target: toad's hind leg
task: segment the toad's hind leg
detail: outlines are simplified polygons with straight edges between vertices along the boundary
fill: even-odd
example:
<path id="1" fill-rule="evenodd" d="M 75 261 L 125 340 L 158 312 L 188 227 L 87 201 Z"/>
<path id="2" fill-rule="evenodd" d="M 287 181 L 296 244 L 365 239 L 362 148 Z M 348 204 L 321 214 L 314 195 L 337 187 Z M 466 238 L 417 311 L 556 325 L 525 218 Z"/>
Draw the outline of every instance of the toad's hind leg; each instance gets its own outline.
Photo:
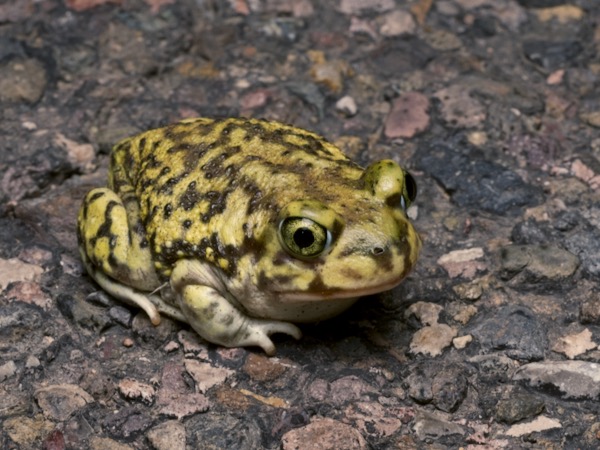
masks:
<path id="1" fill-rule="evenodd" d="M 150 250 L 145 235 L 145 231 L 139 215 L 139 206 L 134 198 L 126 198 L 125 202 L 112 190 L 105 188 L 91 190 L 86 196 L 78 214 L 78 237 L 80 254 L 88 272 L 104 290 L 115 297 L 135 306 L 142 308 L 148 315 L 153 324 L 161 323 L 157 305 L 164 303 L 159 297 L 148 293 L 160 287 L 160 282 L 156 274 Z"/>

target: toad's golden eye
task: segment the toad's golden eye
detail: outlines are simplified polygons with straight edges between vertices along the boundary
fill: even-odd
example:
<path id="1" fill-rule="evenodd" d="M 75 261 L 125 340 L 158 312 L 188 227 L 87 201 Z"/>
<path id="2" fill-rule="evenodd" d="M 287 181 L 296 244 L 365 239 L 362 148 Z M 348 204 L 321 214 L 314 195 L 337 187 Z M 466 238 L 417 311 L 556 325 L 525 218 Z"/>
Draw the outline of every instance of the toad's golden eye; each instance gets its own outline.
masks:
<path id="1" fill-rule="evenodd" d="M 331 233 L 327 229 L 311 219 L 298 217 L 290 217 L 280 221 L 279 232 L 281 241 L 288 252 L 295 257 L 304 258 L 311 258 L 320 255 L 330 247 L 332 239 Z"/>

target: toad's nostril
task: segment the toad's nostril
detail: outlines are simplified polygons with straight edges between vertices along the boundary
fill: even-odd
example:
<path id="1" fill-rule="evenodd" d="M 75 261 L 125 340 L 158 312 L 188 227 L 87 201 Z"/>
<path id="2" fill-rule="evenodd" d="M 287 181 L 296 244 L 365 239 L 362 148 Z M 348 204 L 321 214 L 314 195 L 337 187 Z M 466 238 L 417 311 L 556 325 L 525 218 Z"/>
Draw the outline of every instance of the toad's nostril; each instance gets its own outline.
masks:
<path id="1" fill-rule="evenodd" d="M 385 250 L 384 248 L 380 247 L 374 247 L 372 250 L 373 255 L 377 256 L 378 255 L 382 254 Z"/>

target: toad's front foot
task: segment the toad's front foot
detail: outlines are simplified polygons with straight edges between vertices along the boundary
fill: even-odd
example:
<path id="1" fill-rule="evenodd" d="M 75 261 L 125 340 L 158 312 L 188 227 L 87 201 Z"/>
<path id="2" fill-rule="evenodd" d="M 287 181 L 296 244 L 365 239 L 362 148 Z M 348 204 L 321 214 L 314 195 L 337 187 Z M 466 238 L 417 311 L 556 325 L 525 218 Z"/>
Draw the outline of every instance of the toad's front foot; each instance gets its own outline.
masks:
<path id="1" fill-rule="evenodd" d="M 239 337 L 237 342 L 232 346 L 258 346 L 262 348 L 269 357 L 275 355 L 275 346 L 270 338 L 271 334 L 280 333 L 289 335 L 298 340 L 302 335 L 300 329 L 296 326 L 290 323 L 277 321 L 271 321 L 246 318 L 246 323 L 239 329 L 238 333 Z"/>
<path id="2" fill-rule="evenodd" d="M 288 334 L 296 339 L 300 339 L 301 335 L 300 329 L 291 323 L 251 318 L 243 314 L 217 291 L 211 287 L 199 285 L 187 285 L 179 291 L 180 306 L 187 320 L 197 333 L 208 341 L 228 347 L 257 346 L 261 347 L 267 355 L 272 356 L 275 352 L 275 346 L 270 338 L 271 334 L 280 333 Z"/>

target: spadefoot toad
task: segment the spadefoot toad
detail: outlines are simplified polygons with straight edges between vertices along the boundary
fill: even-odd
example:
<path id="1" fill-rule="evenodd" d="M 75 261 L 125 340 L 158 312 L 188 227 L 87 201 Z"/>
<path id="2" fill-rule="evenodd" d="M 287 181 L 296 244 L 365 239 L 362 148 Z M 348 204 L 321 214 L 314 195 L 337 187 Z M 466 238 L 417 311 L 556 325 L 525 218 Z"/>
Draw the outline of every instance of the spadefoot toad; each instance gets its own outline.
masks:
<path id="1" fill-rule="evenodd" d="M 243 118 L 214 119 L 202 118 L 186 120 L 123 140 L 112 150 L 108 187 L 91 190 L 84 199 L 78 218 L 78 236 L 81 256 L 88 272 L 108 294 L 144 309 L 154 325 L 159 323 L 161 313 L 190 324 L 205 340 L 228 347 L 259 346 L 270 356 L 276 351 L 270 335 L 282 332 L 299 339 L 302 333 L 294 323 L 321 321 L 343 312 L 360 297 L 394 288 L 414 266 L 422 244 L 405 211 L 417 195 L 414 177 L 392 160 L 377 161 L 364 169 L 349 160 L 340 150 L 316 134 L 277 122 Z"/>

